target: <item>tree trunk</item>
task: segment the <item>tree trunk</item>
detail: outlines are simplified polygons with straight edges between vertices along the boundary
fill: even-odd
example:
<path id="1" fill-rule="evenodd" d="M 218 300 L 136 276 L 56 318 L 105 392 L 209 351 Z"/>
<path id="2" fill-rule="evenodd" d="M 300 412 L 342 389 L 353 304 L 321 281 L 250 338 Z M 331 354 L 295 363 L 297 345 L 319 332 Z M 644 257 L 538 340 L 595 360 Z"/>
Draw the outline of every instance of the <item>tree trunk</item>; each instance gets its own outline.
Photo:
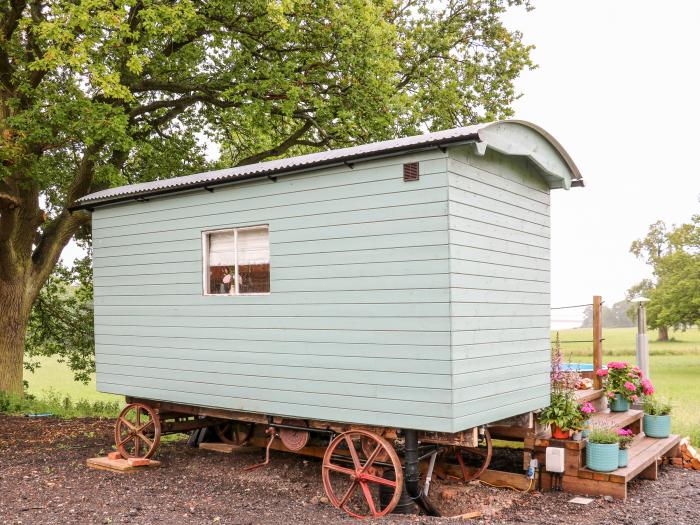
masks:
<path id="1" fill-rule="evenodd" d="M 0 281 L 0 319 L 2 319 L 2 329 L 0 329 L 0 390 L 11 394 L 22 395 L 23 391 L 23 363 L 25 344 L 25 337 L 30 309 L 26 305 L 25 285 L 21 281 L 9 283 Z"/>
<path id="2" fill-rule="evenodd" d="M 669 340 L 668 327 L 659 327 L 658 330 L 658 341 L 667 341 Z"/>

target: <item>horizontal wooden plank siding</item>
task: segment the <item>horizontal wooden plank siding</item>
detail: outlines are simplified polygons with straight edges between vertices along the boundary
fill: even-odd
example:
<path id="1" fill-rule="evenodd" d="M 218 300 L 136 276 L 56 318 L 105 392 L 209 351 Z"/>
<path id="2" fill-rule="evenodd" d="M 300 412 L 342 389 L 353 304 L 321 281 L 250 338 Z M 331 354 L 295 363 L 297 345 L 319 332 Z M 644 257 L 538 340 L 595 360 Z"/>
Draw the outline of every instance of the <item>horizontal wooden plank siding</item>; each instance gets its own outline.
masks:
<path id="1" fill-rule="evenodd" d="M 162 400 L 287 416 L 441 431 L 452 429 L 452 386 L 447 154 L 437 150 L 313 172 L 222 187 L 211 193 L 204 190 L 95 209 L 93 220 L 97 381 L 99 390 Z M 271 276 L 271 294 L 261 296 L 203 296 L 202 291 L 202 230 L 269 224 Z M 420 161 L 420 181 L 403 182 L 403 162 Z M 533 251 L 544 247 L 531 243 Z"/>
<path id="2" fill-rule="evenodd" d="M 451 149 L 448 164 L 452 375 L 454 431 L 484 424 L 546 406 L 549 393 L 550 248 L 549 209 L 549 187 L 522 159 L 508 158 L 489 149 L 483 157 L 468 148 Z"/>

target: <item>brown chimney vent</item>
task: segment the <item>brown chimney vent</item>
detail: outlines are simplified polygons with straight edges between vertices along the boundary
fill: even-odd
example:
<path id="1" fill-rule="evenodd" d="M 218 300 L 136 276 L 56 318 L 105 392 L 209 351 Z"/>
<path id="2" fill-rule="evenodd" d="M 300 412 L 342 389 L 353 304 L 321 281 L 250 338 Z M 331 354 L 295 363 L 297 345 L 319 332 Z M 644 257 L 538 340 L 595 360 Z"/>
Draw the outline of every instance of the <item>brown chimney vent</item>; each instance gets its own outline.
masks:
<path id="1" fill-rule="evenodd" d="M 419 162 L 414 162 L 412 163 L 405 163 L 403 166 L 403 178 L 404 182 L 415 181 L 419 180 Z"/>

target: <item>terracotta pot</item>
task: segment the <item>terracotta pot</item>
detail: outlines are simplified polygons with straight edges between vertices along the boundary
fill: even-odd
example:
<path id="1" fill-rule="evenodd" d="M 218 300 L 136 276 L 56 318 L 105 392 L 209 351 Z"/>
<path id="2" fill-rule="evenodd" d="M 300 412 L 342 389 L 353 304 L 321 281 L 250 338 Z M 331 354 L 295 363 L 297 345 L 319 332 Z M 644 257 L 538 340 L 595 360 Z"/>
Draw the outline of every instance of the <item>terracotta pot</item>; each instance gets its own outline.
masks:
<path id="1" fill-rule="evenodd" d="M 565 431 L 560 428 L 557 425 L 553 424 L 551 426 L 551 430 L 552 438 L 557 439 L 568 439 L 570 435 L 570 431 L 567 430 Z"/>

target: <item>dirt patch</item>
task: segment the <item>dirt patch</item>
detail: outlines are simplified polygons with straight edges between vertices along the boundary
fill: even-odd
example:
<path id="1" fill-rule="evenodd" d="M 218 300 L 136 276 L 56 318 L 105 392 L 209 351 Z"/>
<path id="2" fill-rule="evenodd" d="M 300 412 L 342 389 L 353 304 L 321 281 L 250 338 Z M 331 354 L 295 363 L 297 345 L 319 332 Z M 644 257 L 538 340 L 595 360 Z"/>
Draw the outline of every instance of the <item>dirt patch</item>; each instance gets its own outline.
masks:
<path id="1" fill-rule="evenodd" d="M 158 458 L 164 463 L 160 469 L 124 474 L 93 470 L 85 466 L 85 458 L 106 454 L 112 443 L 112 421 L 91 419 L 60 420 L 53 418 L 35 420 L 0 415 L 0 524 L 108 524 L 112 523 L 151 524 L 228 524 L 357 523 L 325 502 L 318 460 L 273 452 L 271 466 L 247 473 L 241 469 L 260 460 L 260 452 L 255 449 L 225 454 L 188 448 L 183 440 L 163 443 Z M 480 510 L 482 516 L 471 523 L 543 523 L 563 522 L 571 524 L 700 524 L 700 473 L 665 467 L 658 482 L 638 481 L 631 486 L 629 502 L 609 502 L 600 497 L 584 508 L 567 502 L 573 496 L 560 493 L 524 494 L 474 483 L 464 485 L 436 481 L 430 493 L 436 505 L 456 515 Z M 395 515 L 377 522 L 402 524 L 411 523 L 439 524 L 466 522 L 454 519 Z"/>

